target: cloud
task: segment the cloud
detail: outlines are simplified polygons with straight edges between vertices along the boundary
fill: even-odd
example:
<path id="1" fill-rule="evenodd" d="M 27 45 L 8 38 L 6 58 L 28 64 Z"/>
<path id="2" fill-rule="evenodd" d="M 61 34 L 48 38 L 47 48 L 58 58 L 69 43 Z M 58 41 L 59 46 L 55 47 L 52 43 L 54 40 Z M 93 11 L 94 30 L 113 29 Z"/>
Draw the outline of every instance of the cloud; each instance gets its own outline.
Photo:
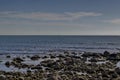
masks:
<path id="1" fill-rule="evenodd" d="M 111 20 L 105 20 L 104 22 L 110 23 L 118 25 L 120 25 L 120 19 L 113 19 Z"/>
<path id="2" fill-rule="evenodd" d="M 101 13 L 89 12 L 71 12 L 57 13 L 52 13 L 38 12 L 19 12 L 11 11 L 8 11 L 4 12 L 0 12 L 0 18 L 9 18 L 24 19 L 38 20 L 45 21 L 68 21 L 80 19 L 80 18 L 85 17 L 92 16 L 90 17 L 95 16 L 101 16 L 102 14 Z"/>

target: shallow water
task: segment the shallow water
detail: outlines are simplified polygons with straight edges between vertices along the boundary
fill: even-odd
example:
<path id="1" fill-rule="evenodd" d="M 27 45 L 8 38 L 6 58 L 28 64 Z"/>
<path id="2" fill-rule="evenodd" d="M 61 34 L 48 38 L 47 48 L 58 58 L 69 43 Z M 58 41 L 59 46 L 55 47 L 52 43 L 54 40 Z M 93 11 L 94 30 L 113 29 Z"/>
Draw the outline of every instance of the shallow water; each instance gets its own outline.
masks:
<path id="1" fill-rule="evenodd" d="M 17 72 L 25 72 L 30 69 L 24 68 L 20 69 L 18 68 L 12 67 L 14 66 L 7 67 L 5 66 L 5 62 L 9 61 L 10 62 L 13 60 L 11 59 L 18 57 L 23 58 L 24 57 L 25 58 L 23 62 L 21 62 L 29 65 L 36 65 L 40 64 L 41 61 L 48 60 L 54 60 L 55 61 L 59 59 L 57 58 L 52 59 L 48 57 L 49 58 L 44 59 L 40 58 L 39 60 L 32 60 L 29 58 L 27 58 L 28 54 L 23 54 L 25 55 L 19 54 L 11 54 L 11 56 L 10 54 L 11 58 L 6 58 L 6 55 L 4 55 L 0 56 L 0 60 L 3 62 L 0 62 L 0 70 L 10 72 L 8 71 Z M 41 57 L 45 55 L 37 54 L 38 55 Z M 33 56 L 33 54 L 28 55 L 31 56 Z"/>

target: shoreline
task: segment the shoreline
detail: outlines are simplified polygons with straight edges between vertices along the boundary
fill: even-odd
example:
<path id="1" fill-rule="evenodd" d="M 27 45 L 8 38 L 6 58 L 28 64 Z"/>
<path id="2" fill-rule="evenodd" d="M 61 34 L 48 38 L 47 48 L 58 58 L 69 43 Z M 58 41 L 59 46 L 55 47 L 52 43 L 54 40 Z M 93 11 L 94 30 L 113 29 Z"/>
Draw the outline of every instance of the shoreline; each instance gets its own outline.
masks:
<path id="1" fill-rule="evenodd" d="M 22 80 L 43 80 L 94 80 L 98 79 L 103 80 L 107 80 L 111 79 L 114 80 L 118 80 L 120 79 L 119 75 L 120 77 L 120 53 L 111 53 L 107 51 L 103 52 L 105 53 L 101 53 L 83 52 L 85 53 L 77 52 L 71 52 L 65 51 L 67 52 L 56 54 L 52 54 L 52 52 L 48 54 L 43 55 L 39 54 L 30 54 L 32 55 L 27 54 L 15 56 L 8 54 L 10 55 L 4 55 L 3 60 L 0 59 L 0 68 L 2 63 L 2 67 L 6 69 L 6 70 L 2 69 L 0 69 L 0 80 L 17 80 L 15 79 Z M 12 70 L 5 71 L 11 67 Z"/>

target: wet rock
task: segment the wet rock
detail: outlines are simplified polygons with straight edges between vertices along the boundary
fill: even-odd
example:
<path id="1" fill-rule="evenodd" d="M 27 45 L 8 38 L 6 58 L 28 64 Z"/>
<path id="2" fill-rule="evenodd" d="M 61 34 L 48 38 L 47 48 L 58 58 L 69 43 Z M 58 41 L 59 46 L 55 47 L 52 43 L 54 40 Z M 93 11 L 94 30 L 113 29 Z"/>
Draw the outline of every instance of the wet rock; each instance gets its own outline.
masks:
<path id="1" fill-rule="evenodd" d="M 86 80 L 84 78 L 80 77 L 73 77 L 73 79 L 71 80 Z"/>
<path id="2" fill-rule="evenodd" d="M 73 52 L 70 54 L 77 55 L 77 53 Z"/>
<path id="3" fill-rule="evenodd" d="M 8 61 L 5 63 L 6 67 L 10 67 L 11 63 Z"/>
<path id="4" fill-rule="evenodd" d="M 97 62 L 99 60 L 96 58 L 92 58 L 88 61 L 93 62 Z"/>
<path id="5" fill-rule="evenodd" d="M 44 59 L 48 58 L 48 56 L 43 56 L 42 59 Z"/>
<path id="6" fill-rule="evenodd" d="M 116 68 L 115 71 L 119 76 L 120 74 L 120 68 Z"/>
<path id="7" fill-rule="evenodd" d="M 28 56 L 27 54 L 27 58 L 30 58 L 29 54 Z"/>
<path id="8" fill-rule="evenodd" d="M 108 56 L 111 58 L 117 58 L 117 54 L 113 54 L 115 53 L 111 54 Z"/>
<path id="9" fill-rule="evenodd" d="M 87 52 L 89 53 L 85 53 L 80 56 L 84 57 L 101 57 L 100 53 L 91 53 Z"/>
<path id="10" fill-rule="evenodd" d="M 11 58 L 11 56 L 9 55 L 7 55 L 6 58 Z"/>
<path id="11" fill-rule="evenodd" d="M 120 58 L 118 54 L 114 53 L 112 54 L 110 54 L 107 59 L 107 60 L 116 61 L 120 61 Z"/>
<path id="12" fill-rule="evenodd" d="M 84 57 L 90 57 L 90 53 L 85 53 L 80 56 Z"/>
<path id="13" fill-rule="evenodd" d="M 64 51 L 64 55 L 65 54 L 69 55 L 69 52 L 68 51 Z"/>
<path id="14" fill-rule="evenodd" d="M 59 80 L 54 77 L 48 77 L 47 80 Z"/>
<path id="15" fill-rule="evenodd" d="M 52 55 L 50 55 L 50 58 L 56 58 L 56 56 Z"/>
<path id="16" fill-rule="evenodd" d="M 4 61 L 0 60 L 0 63 Z"/>
<path id="17" fill-rule="evenodd" d="M 20 63 L 24 61 L 24 60 L 19 57 L 15 58 L 12 60 L 18 63 Z"/>
<path id="18" fill-rule="evenodd" d="M 81 57 L 76 55 L 72 55 L 74 56 L 70 56 L 72 57 L 70 58 L 81 59 Z"/>
<path id="19" fill-rule="evenodd" d="M 35 55 L 31 57 L 31 60 L 37 60 L 41 57 L 37 56 L 39 55 Z"/>
<path id="20" fill-rule="evenodd" d="M 110 74 L 109 76 L 106 72 L 102 72 L 102 77 L 106 78 L 110 78 Z"/>
<path id="21" fill-rule="evenodd" d="M 113 77 L 111 78 L 117 78 L 118 77 L 117 73 L 114 72 L 111 76 Z"/>
<path id="22" fill-rule="evenodd" d="M 111 54 L 107 51 L 103 51 L 105 52 L 103 53 L 104 57 L 107 57 Z"/>
<path id="23" fill-rule="evenodd" d="M 56 57 L 62 58 L 65 58 L 65 55 L 60 54 Z"/>
<path id="24" fill-rule="evenodd" d="M 29 68 L 29 65 L 22 63 L 21 66 L 21 68 Z"/>
<path id="25" fill-rule="evenodd" d="M 41 64 L 41 66 L 48 67 L 52 67 L 55 63 L 55 61 L 53 60 L 45 60 L 47 61 L 42 61 Z"/>
<path id="26" fill-rule="evenodd" d="M 96 71 L 92 69 L 88 69 L 85 71 L 89 74 L 94 74 L 95 72 Z"/>
<path id="27" fill-rule="evenodd" d="M 19 77 L 18 80 L 25 80 L 24 77 Z"/>
<path id="28" fill-rule="evenodd" d="M 6 80 L 6 79 L 5 75 L 0 75 L 0 80 Z"/>

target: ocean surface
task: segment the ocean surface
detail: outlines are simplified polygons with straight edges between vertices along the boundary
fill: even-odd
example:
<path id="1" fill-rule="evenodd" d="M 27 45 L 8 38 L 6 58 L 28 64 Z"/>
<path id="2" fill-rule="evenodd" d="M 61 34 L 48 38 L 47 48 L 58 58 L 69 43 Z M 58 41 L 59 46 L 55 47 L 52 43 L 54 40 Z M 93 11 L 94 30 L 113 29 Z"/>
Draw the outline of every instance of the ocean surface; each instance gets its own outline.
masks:
<path id="1" fill-rule="evenodd" d="M 44 36 L 34 36 L 30 35 L 32 36 L 0 36 L 0 54 L 12 53 L 15 54 L 20 53 L 18 54 L 27 53 L 25 54 L 34 53 L 39 53 L 56 52 L 73 51 L 79 52 L 77 51 L 85 52 L 83 51 L 92 52 L 101 52 L 101 53 L 105 51 L 106 50 L 112 52 L 119 52 L 120 46 L 120 36 L 46 36 L 48 35 Z"/>

